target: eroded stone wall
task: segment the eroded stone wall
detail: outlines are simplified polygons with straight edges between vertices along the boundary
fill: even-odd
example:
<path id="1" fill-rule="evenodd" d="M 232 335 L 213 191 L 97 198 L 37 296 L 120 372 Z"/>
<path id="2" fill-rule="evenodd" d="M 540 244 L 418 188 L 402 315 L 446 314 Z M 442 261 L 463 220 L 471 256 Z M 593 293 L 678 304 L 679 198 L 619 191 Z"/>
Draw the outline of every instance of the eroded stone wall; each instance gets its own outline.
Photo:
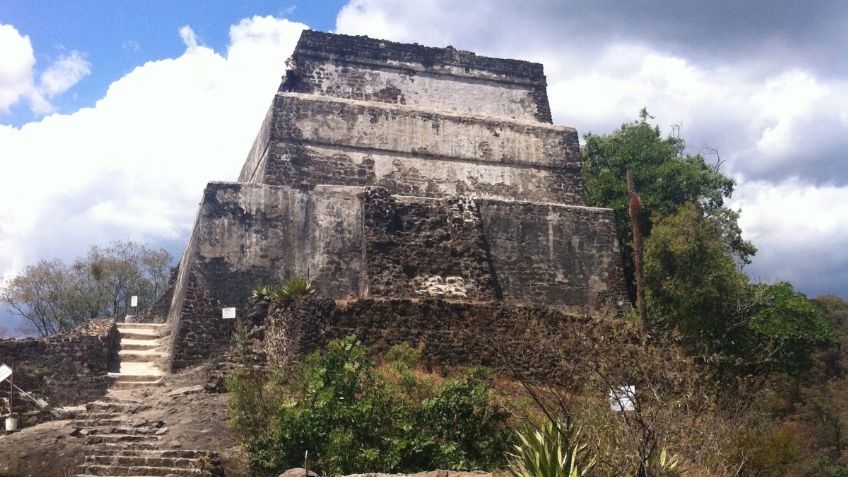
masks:
<path id="1" fill-rule="evenodd" d="M 318 184 L 381 186 L 396 194 L 438 197 L 457 195 L 498 199 L 552 202 L 573 205 L 585 205 L 585 194 L 580 178 L 580 155 L 577 134 L 574 129 L 529 122 L 516 122 L 468 115 L 462 116 L 427 110 L 383 106 L 379 104 L 286 93 L 278 94 L 269 113 L 272 125 L 269 133 L 260 133 L 243 170 L 241 179 L 297 187 L 311 187 Z M 264 150 L 260 160 L 253 152 Z"/>
<path id="2" fill-rule="evenodd" d="M 571 315 L 556 309 L 499 302 L 475 303 L 463 301 L 397 299 L 372 299 L 341 302 L 318 298 L 302 299 L 273 311 L 265 326 L 265 345 L 269 362 L 287 367 L 312 351 L 323 348 L 332 340 L 354 335 L 381 356 L 392 346 L 404 343 L 421 350 L 423 365 L 434 368 L 476 365 L 491 367 L 506 375 L 541 382 L 567 384 L 592 372 L 587 366 L 590 362 L 579 354 L 608 347 L 610 357 L 615 355 L 614 348 L 623 343 L 639 343 L 638 335 L 622 321 Z M 581 369 L 574 367 L 579 358 Z"/>
<path id="3" fill-rule="evenodd" d="M 573 313 L 616 316 L 629 303 L 623 289 L 623 274 L 613 214 L 609 209 L 582 207 L 565 207 L 559 205 L 478 200 L 482 223 L 492 262 L 504 299 L 525 303 L 559 305 Z"/>
<path id="4" fill-rule="evenodd" d="M 248 183 L 209 183 L 186 252 L 183 257 L 168 320 L 172 327 L 171 342 L 172 370 L 199 363 L 228 345 L 229 325 L 221 319 L 221 307 L 237 307 L 239 315 L 244 313 L 250 293 L 258 286 L 281 283 L 291 278 L 311 278 L 323 293 L 333 296 L 359 294 L 363 277 L 360 188 L 319 187 L 312 191 Z"/>
<path id="5" fill-rule="evenodd" d="M 485 237 L 482 232 L 480 215 L 476 203 L 470 199 L 457 197 L 441 200 L 401 199 L 391 196 L 384 188 L 364 191 L 364 242 L 368 283 L 368 296 L 381 297 L 399 297 L 426 296 L 432 294 L 429 285 L 439 281 L 445 283 L 450 277 L 461 280 L 451 292 L 452 296 L 476 301 L 497 299 L 500 295 L 488 254 Z"/>
<path id="6" fill-rule="evenodd" d="M 7 364 L 13 369 L 14 384 L 26 391 L 46 398 L 52 406 L 72 405 L 93 401 L 105 395 L 110 383 L 108 374 L 117 364 L 118 333 L 113 321 L 93 320 L 85 322 L 71 332 L 58 334 L 45 338 L 9 339 L 0 341 L 0 362 Z M 8 383 L 4 382 L 0 387 L 0 397 L 8 397 L 9 389 Z M 24 399 L 15 392 L 15 400 L 23 405 Z"/>
<path id="7" fill-rule="evenodd" d="M 358 36 L 339 35 L 305 30 L 298 43 L 294 56 L 304 73 L 304 78 L 297 91 L 326 96 L 406 105 L 425 108 L 536 121 L 550 123 L 551 118 L 546 89 L 546 81 L 541 64 L 517 60 L 489 58 L 450 48 L 435 48 L 412 44 L 404 44 Z"/>

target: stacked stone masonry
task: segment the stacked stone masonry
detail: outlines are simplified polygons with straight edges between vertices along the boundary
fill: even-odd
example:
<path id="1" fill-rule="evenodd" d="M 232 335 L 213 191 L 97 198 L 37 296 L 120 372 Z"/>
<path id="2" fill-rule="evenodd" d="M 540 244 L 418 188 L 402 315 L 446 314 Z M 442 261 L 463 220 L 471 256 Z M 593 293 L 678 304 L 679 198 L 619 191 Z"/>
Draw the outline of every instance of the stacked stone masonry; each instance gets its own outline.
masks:
<path id="1" fill-rule="evenodd" d="M 210 183 L 206 189 L 191 236 L 174 282 L 169 311 L 161 317 L 171 323 L 172 370 L 195 364 L 224 349 L 230 325 L 221 319 L 221 308 L 233 306 L 244 316 L 251 289 L 297 277 L 311 279 L 323 294 L 334 299 L 400 299 L 436 297 L 477 302 L 527 302 L 581 315 L 619 314 L 626 301 L 611 210 L 587 207 L 580 172 L 580 150 L 575 129 L 552 125 L 542 65 L 522 61 L 488 58 L 450 48 L 433 48 L 359 37 L 304 31 L 293 55 L 304 76 L 294 92 L 277 92 L 236 183 Z"/>
<path id="2" fill-rule="evenodd" d="M 114 322 L 106 320 L 87 321 L 71 332 L 58 334 L 45 338 L 12 339 L 0 340 L 0 361 L 12 367 L 14 384 L 25 391 L 47 399 L 52 406 L 74 405 L 95 400 L 105 395 L 110 385 L 109 372 L 115 370 L 118 348 L 118 337 Z M 16 392 L 14 398 L 18 405 L 28 407 L 32 404 Z M 0 386 L 0 397 L 8 397 L 9 386 Z"/>
<path id="3" fill-rule="evenodd" d="M 266 323 L 264 333 L 264 349 L 272 366 L 286 370 L 313 351 L 324 349 L 330 341 L 354 335 L 377 355 L 384 355 L 392 346 L 406 344 L 421 351 L 422 366 L 433 369 L 472 365 L 492 368 L 504 375 L 541 383 L 552 383 L 581 386 L 595 373 L 590 356 L 612 356 L 629 352 L 629 347 L 640 344 L 639 336 L 621 321 L 573 315 L 546 306 L 526 306 L 502 302 L 473 303 L 460 301 L 404 299 L 368 299 L 343 302 L 317 298 L 301 299 L 272 311 Z"/>

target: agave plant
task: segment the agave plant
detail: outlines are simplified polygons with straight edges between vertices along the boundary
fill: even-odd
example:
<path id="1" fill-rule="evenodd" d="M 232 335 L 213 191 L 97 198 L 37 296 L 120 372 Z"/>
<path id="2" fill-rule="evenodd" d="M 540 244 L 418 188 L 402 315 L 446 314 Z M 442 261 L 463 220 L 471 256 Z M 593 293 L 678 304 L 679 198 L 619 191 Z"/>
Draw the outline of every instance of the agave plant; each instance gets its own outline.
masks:
<path id="1" fill-rule="evenodd" d="M 588 475 L 595 463 L 586 445 L 579 442 L 580 431 L 560 421 L 553 421 L 549 420 L 540 428 L 529 428 L 523 431 L 517 431 L 518 444 L 515 445 L 515 454 L 509 454 L 509 470 L 514 477 L 583 477 Z"/>
<path id="2" fill-rule="evenodd" d="M 254 303 L 262 302 L 266 302 L 270 301 L 269 287 L 265 286 L 261 286 L 254 289 L 251 293 L 250 300 Z"/>
<path id="3" fill-rule="evenodd" d="M 297 278 L 294 278 L 287 281 L 280 289 L 280 293 L 286 300 L 290 300 L 296 297 L 310 295 L 315 293 L 315 289 L 311 281 Z"/>
<path id="4" fill-rule="evenodd" d="M 254 303 L 263 302 L 272 303 L 278 305 L 286 303 L 299 296 L 304 296 L 314 294 L 316 290 L 311 282 L 305 279 L 293 278 L 281 285 L 271 286 L 262 286 L 253 290 L 250 298 Z"/>
<path id="5" fill-rule="evenodd" d="M 685 475 L 685 471 L 682 466 L 679 458 L 673 454 L 669 453 L 666 448 L 662 448 L 656 462 L 657 475 L 664 477 L 679 477 Z"/>

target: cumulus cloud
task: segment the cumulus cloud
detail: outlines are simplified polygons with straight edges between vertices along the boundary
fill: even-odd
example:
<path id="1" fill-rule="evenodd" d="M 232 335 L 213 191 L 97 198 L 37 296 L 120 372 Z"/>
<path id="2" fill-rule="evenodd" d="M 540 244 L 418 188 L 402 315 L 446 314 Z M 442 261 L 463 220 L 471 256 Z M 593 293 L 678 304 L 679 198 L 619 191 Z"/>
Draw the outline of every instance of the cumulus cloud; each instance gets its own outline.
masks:
<path id="1" fill-rule="evenodd" d="M 37 81 L 35 81 L 35 68 L 36 62 L 33 49 L 29 37 L 21 34 L 14 26 L 0 24 L 0 51 L 3 51 L 3 60 L 0 64 L 0 113 L 8 113 L 11 107 L 23 99 L 27 99 L 33 112 L 46 115 L 54 110 L 48 100 L 66 91 L 90 74 L 90 65 L 83 53 L 74 50 L 65 55 L 61 55 L 43 71 Z"/>
<path id="2" fill-rule="evenodd" d="M 48 98 L 52 98 L 66 91 L 86 76 L 91 73 L 90 64 L 82 53 L 74 50 L 68 54 L 60 56 L 50 67 L 41 74 L 40 79 L 41 90 Z"/>
<path id="3" fill-rule="evenodd" d="M 198 47 L 198 43 L 195 32 L 191 28 L 190 26 L 186 25 L 179 29 L 179 33 L 182 40 L 184 44 L 188 50 L 193 50 Z"/>
<path id="4" fill-rule="evenodd" d="M 457 3 L 444 0 L 425 2 L 394 2 L 387 0 L 352 0 L 338 13 L 338 32 L 467 49 L 490 56 L 520 58 L 544 63 L 554 122 L 576 127 L 579 132 L 608 133 L 625 121 L 635 119 L 640 108 L 646 106 L 666 132 L 673 123 L 682 127 L 690 152 L 719 151 L 726 172 L 739 180 L 737 205 L 742 208 L 743 231 L 761 250 L 749 272 L 770 279 L 790 279 L 809 293 L 839 293 L 848 298 L 848 279 L 837 270 L 848 269 L 848 256 L 835 251 L 848 249 L 848 237 L 833 224 L 848 223 L 848 210 L 827 203 L 844 203 L 848 192 L 848 58 L 840 53 L 848 35 L 848 10 L 826 2 L 775 5 L 768 1 L 703 3 L 675 2 L 648 7 L 639 2 L 563 1 L 468 0 L 458 13 Z M 788 240 L 778 231 L 792 231 L 804 240 Z M 771 208 L 779 196 L 779 209 Z"/>
<path id="5" fill-rule="evenodd" d="M 623 2 L 616 0 L 538 0 L 533 2 L 510 0 L 467 0 L 461 3 L 439 0 L 424 2 L 395 2 L 388 0 L 352 0 L 339 12 L 336 28 L 340 31 L 398 40 L 440 45 L 452 44 L 484 53 L 524 51 L 547 52 L 567 56 L 576 50 L 590 57 L 610 44 L 647 45 L 664 54 L 687 57 L 706 64 L 758 61 L 758 67 L 765 70 L 782 69 L 788 64 L 822 72 L 846 74 L 848 63 L 842 48 L 848 41 L 848 10 L 839 2 L 816 1 L 806 2 L 775 2 L 768 0 L 692 2 Z"/>
<path id="6" fill-rule="evenodd" d="M 10 107 L 33 90 L 32 77 L 32 71 L 35 64 L 35 59 L 29 36 L 21 35 L 13 26 L 0 24 L 0 51 L 3 51 L 3 60 L 0 64 L 0 112 L 8 112 Z"/>
<path id="7" fill-rule="evenodd" d="M 848 229 L 845 225 L 848 214 L 848 187 L 823 186 L 815 187 L 794 178 L 777 183 L 759 181 L 742 184 L 732 203 L 733 207 L 740 207 L 743 212 L 740 223 L 747 237 L 757 245 L 759 250 L 747 272 L 755 278 L 768 282 L 789 281 L 821 294 L 845 295 L 845 285 L 848 281 Z"/>
<path id="8" fill-rule="evenodd" d="M 291 51 L 305 25 L 271 17 L 253 17 L 231 27 L 229 49 L 223 54 L 201 44 L 188 26 L 173 34 L 187 45 L 179 57 L 147 62 L 110 85 L 105 96 L 90 107 L 68 114 L 54 114 L 20 127 L 0 126 L 0 176 L 7 178 L 0 190 L 0 203 L 14 206 L 0 208 L 0 275 L 8 276 L 40 258 L 58 257 L 70 258 L 80 254 L 90 245 L 124 237 L 159 244 L 181 244 L 191 226 L 203 188 L 208 181 L 235 179 L 279 83 L 283 60 Z M 66 90 L 74 76 L 84 71 L 71 52 L 50 74 L 52 91 Z"/>

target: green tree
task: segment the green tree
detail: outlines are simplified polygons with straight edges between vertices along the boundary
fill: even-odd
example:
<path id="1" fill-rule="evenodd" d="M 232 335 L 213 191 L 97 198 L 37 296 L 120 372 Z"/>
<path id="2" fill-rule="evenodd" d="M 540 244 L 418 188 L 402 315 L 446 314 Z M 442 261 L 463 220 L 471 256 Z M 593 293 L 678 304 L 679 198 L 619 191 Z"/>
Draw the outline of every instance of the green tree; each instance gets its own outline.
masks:
<path id="1" fill-rule="evenodd" d="M 797 375 L 809 369 L 812 364 L 815 351 L 835 342 L 835 336 L 830 326 L 821 312 L 803 293 L 795 291 L 791 284 L 785 283 L 749 285 L 749 294 L 754 296 L 749 300 L 751 312 L 747 318 L 746 329 L 750 334 L 748 339 L 750 346 L 748 353 L 756 358 L 759 370 L 767 372 L 773 371 L 784 372 Z"/>
<path id="2" fill-rule="evenodd" d="M 645 277 L 651 325 L 663 329 L 678 328 L 685 336 L 690 337 L 693 345 L 699 344 L 712 347 L 714 342 L 720 342 L 737 321 L 745 300 L 745 277 L 738 269 L 723 239 L 727 221 L 721 220 L 722 216 L 709 215 L 705 216 L 703 208 L 693 202 L 682 206 L 677 212 L 657 221 L 645 247 Z"/>
<path id="3" fill-rule="evenodd" d="M 689 203 L 680 207 L 677 212 L 657 220 L 645 248 L 645 276 L 650 322 L 655 329 L 680 332 L 689 350 L 698 355 L 718 354 L 727 358 L 722 363 L 743 367 L 739 371 L 761 374 L 778 371 L 797 375 L 810 367 L 814 351 L 832 340 L 830 328 L 815 306 L 802 294 L 795 291 L 789 283 L 752 284 L 739 269 L 736 256 L 726 237 L 738 233 L 735 214 L 723 209 L 710 210 L 697 203 Z"/>
<path id="4" fill-rule="evenodd" d="M 726 215 L 733 212 L 723 208 L 724 202 L 733 193 L 734 181 L 720 173 L 718 165 L 708 165 L 702 156 L 685 154 L 685 141 L 676 133 L 663 138 L 659 126 L 650 125 L 647 110 L 641 109 L 639 120 L 623 124 L 617 131 L 607 135 L 588 134 L 582 153 L 582 173 L 589 205 L 613 208 L 629 286 L 633 297 L 632 229 L 628 215 L 628 191 L 625 177 L 628 171 L 632 173 L 635 188 L 640 197 L 643 216 L 642 232 L 648 237 L 652 231 L 654 218 L 670 215 L 685 203 L 698 202 L 704 211 L 723 210 Z M 725 238 L 741 261 L 746 262 L 755 251 L 752 245 L 742 239 L 738 228 L 725 230 L 729 233 Z"/>
<path id="5" fill-rule="evenodd" d="M 154 250 L 145 245 L 127 241 L 117 241 L 104 248 L 93 246 L 85 257 L 79 258 L 70 266 L 59 260 L 43 260 L 26 268 L 22 273 L 12 278 L 0 291 L 0 302 L 26 321 L 21 331 L 26 333 L 47 336 L 57 332 L 70 330 L 86 319 L 123 316 L 129 309 L 131 295 L 139 296 L 139 312 L 149 308 L 166 287 L 172 260 L 171 254 L 164 250 Z"/>
<path id="6" fill-rule="evenodd" d="M 73 288 L 69 271 L 61 261 L 51 261 L 44 260 L 26 268 L 23 273 L 13 278 L 3 289 L 0 298 L 12 312 L 22 317 L 27 321 L 21 331 L 46 336 L 65 329 L 73 328 L 78 321 L 76 317 L 68 308 L 68 298 Z"/>

